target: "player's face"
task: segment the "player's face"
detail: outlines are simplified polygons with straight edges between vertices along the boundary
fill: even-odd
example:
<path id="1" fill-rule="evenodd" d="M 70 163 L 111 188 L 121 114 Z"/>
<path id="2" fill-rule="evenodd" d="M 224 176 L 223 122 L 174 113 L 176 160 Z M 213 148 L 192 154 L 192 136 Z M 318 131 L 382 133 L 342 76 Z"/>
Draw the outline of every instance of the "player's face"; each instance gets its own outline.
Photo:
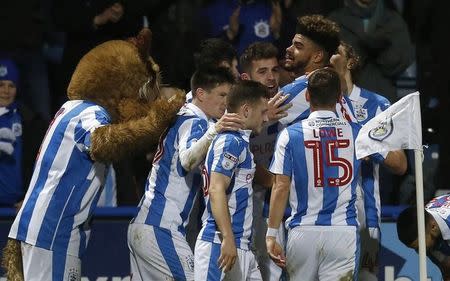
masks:
<path id="1" fill-rule="evenodd" d="M 238 80 L 240 75 L 238 69 L 238 62 L 236 58 L 234 58 L 231 63 L 231 66 L 230 63 L 226 61 L 222 61 L 220 65 L 218 66 L 229 68 L 233 75 L 236 79 L 237 80 Z"/>
<path id="2" fill-rule="evenodd" d="M 344 48 L 341 44 L 338 48 L 338 52 L 335 54 L 330 58 L 330 62 L 333 67 L 340 75 L 344 75 L 348 70 L 347 64 L 348 66 L 348 59 Z"/>
<path id="3" fill-rule="evenodd" d="M 305 69 L 312 63 L 312 58 L 313 54 L 318 50 L 314 43 L 308 38 L 300 34 L 296 34 L 292 41 L 292 45 L 286 49 L 285 62 L 285 67 L 288 71 L 292 71 L 298 73 L 304 73 Z"/>
<path id="4" fill-rule="evenodd" d="M 225 112 L 227 104 L 226 101 L 227 96 L 230 91 L 231 85 L 228 83 L 224 83 L 210 90 L 207 94 L 204 100 L 204 110 L 206 115 L 210 118 L 220 119 Z"/>
<path id="5" fill-rule="evenodd" d="M 8 80 L 0 80 L 0 107 L 5 107 L 11 104 L 14 100 L 15 99 L 17 90 L 15 85 L 12 81 Z"/>
<path id="6" fill-rule="evenodd" d="M 273 57 L 275 58 L 256 60 L 252 61 L 252 65 L 251 70 L 249 74 L 251 80 L 259 82 L 268 88 L 271 96 L 274 96 L 278 91 L 280 75 L 280 67 L 277 58 Z"/>
<path id="7" fill-rule="evenodd" d="M 250 106 L 249 109 L 247 119 L 247 129 L 250 129 L 254 135 L 258 135 L 260 134 L 265 123 L 268 122 L 268 107 L 267 105 L 268 99 L 264 98 L 261 98 L 260 101 Z"/>

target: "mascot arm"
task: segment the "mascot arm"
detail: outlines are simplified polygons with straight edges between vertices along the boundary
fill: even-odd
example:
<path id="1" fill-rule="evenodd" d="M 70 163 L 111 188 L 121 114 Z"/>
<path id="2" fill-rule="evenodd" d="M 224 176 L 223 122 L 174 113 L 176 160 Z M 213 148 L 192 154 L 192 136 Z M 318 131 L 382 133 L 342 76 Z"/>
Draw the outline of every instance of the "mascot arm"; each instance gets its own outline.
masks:
<path id="1" fill-rule="evenodd" d="M 191 171 L 195 167 L 196 167 L 204 160 L 209 147 L 212 141 L 217 134 L 215 126 L 211 126 L 204 135 L 190 146 L 188 149 L 180 149 L 180 153 L 179 156 L 181 164 L 186 171 Z"/>
<path id="2" fill-rule="evenodd" d="M 92 133 L 90 155 L 93 160 L 105 163 L 115 162 L 123 158 L 139 148 L 147 148 L 155 146 L 158 142 L 160 136 L 172 122 L 180 108 L 184 102 L 184 95 L 178 94 L 175 98 L 168 101 L 164 99 L 158 99 L 153 103 L 147 116 L 140 119 L 127 121 L 123 123 L 109 125 L 98 128 Z"/>

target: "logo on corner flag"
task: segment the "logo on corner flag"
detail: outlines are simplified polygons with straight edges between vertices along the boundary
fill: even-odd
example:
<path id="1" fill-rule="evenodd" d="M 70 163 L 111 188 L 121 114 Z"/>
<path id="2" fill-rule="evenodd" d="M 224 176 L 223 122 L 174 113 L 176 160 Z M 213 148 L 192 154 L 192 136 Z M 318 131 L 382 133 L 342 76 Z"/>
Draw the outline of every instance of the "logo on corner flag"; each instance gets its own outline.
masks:
<path id="1" fill-rule="evenodd" d="M 381 142 L 391 135 L 393 131 L 394 127 L 393 124 L 392 117 L 390 117 L 381 122 L 380 122 L 378 126 L 370 130 L 368 133 L 369 138 L 373 139 L 373 140 Z"/>

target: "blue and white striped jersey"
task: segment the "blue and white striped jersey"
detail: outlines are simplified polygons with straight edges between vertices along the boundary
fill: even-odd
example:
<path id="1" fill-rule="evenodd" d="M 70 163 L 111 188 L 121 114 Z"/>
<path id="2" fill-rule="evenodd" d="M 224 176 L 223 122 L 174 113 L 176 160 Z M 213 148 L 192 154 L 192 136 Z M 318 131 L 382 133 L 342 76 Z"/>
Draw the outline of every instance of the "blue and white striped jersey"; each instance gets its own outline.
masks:
<path id="1" fill-rule="evenodd" d="M 208 195 L 209 179 L 211 172 L 217 172 L 231 178 L 230 186 L 226 191 L 233 233 L 235 238 L 236 246 L 241 249 L 248 250 L 251 237 L 253 202 L 252 194 L 253 194 L 252 182 L 254 177 L 255 167 L 253 156 L 249 148 L 249 138 L 251 131 L 241 131 L 237 132 L 225 132 L 218 135 L 210 146 L 206 159 L 204 172 L 206 181 L 204 192 L 206 204 L 206 218 L 203 222 L 203 226 L 199 234 L 200 239 L 208 242 L 221 243 L 219 236 L 219 230 L 216 224 L 212 213 L 210 200 Z"/>
<path id="2" fill-rule="evenodd" d="M 281 90 L 284 94 L 289 94 L 288 98 L 283 104 L 291 103 L 294 105 L 287 110 L 288 116 L 281 119 L 276 123 L 269 126 L 267 131 L 270 133 L 274 132 L 278 133 L 284 128 L 307 118 L 310 113 L 310 105 L 306 98 L 306 93 L 308 82 L 308 78 L 306 74 L 297 78 L 291 83 L 283 87 Z M 350 100 L 344 96 L 339 103 L 336 104 L 336 111 L 339 117 L 355 123 L 357 122 L 354 116 L 353 109 Z M 265 199 L 263 215 L 267 217 L 269 210 L 269 204 L 270 198 Z"/>
<path id="3" fill-rule="evenodd" d="M 76 100 L 65 103 L 57 113 L 49 128 L 41 146 L 36 162 L 34 172 L 22 206 L 10 230 L 9 237 L 46 249 L 61 253 L 80 257 L 86 249 L 90 234 L 89 225 L 89 219 L 100 195 L 101 187 L 104 182 L 106 165 L 92 160 L 89 155 L 91 133 L 97 128 L 110 123 L 110 118 L 105 109 L 91 102 Z"/>
<path id="4" fill-rule="evenodd" d="M 192 91 L 189 91 L 186 95 L 185 99 L 186 103 L 191 103 L 193 99 L 193 96 Z"/>
<path id="5" fill-rule="evenodd" d="M 188 172 L 182 166 L 179 157 L 183 150 L 190 148 L 193 144 L 205 134 L 208 128 L 208 119 L 204 112 L 192 103 L 187 103 L 180 110 L 175 124 L 168 130 L 166 135 L 162 137 L 157 151 L 154 158 L 153 165 L 148 177 L 145 189 L 145 193 L 139 205 L 139 211 L 137 215 L 134 219 L 134 223 L 142 223 L 172 230 L 177 230 L 184 234 L 193 205 L 194 200 L 202 183 L 200 170 Z"/>
<path id="6" fill-rule="evenodd" d="M 381 207 L 379 189 L 379 165 L 369 161 L 363 161 L 361 164 L 361 185 L 363 192 L 363 201 L 366 227 L 379 227 L 381 214 Z M 352 105 L 357 120 L 362 126 L 378 114 L 385 110 L 390 106 L 390 102 L 384 97 L 377 94 L 361 88 L 354 85 L 352 91 L 348 97 Z"/>
<path id="7" fill-rule="evenodd" d="M 284 94 L 290 94 L 284 105 L 290 102 L 294 105 L 289 109 L 287 110 L 288 116 L 281 119 L 279 121 L 282 125 L 287 126 L 304 119 L 308 118 L 310 112 L 309 108 L 310 106 L 308 101 L 306 101 L 306 92 L 308 83 L 308 79 L 306 75 L 304 75 L 297 78 L 291 83 L 283 87 L 281 90 Z M 336 104 L 336 111 L 338 114 L 338 116 L 352 122 L 357 122 L 354 116 L 353 110 L 352 106 L 348 97 L 344 96 L 339 103 Z"/>
<path id="8" fill-rule="evenodd" d="M 355 156 L 354 142 L 360 127 L 341 118 L 337 118 L 336 113 L 329 111 L 315 111 L 310 114 L 309 118 L 290 126 L 282 131 L 278 138 L 272 163 L 270 169 L 272 173 L 285 175 L 291 177 L 291 185 L 289 199 L 290 206 L 292 210 L 290 218 L 286 222 L 286 227 L 291 229 L 300 225 L 307 225 L 340 226 L 345 225 L 358 226 L 355 207 L 357 182 L 356 178 L 360 163 Z"/>

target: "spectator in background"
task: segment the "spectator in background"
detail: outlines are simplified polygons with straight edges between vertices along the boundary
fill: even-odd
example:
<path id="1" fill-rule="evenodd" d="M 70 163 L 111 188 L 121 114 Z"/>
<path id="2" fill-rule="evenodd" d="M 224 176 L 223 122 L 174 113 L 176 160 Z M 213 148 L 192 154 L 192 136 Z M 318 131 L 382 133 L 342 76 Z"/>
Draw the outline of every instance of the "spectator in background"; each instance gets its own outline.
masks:
<path id="1" fill-rule="evenodd" d="M 256 41 L 261 41 L 272 42 L 279 38 L 282 19 L 282 11 L 279 1 L 253 0 L 216 0 L 204 7 L 201 11 L 200 17 L 206 21 L 206 28 L 205 37 L 221 37 L 232 43 L 237 50 L 240 55 L 247 46 Z"/>
<path id="2" fill-rule="evenodd" d="M 23 195 L 22 176 L 22 171 L 21 167 L 22 161 L 22 125 L 21 116 L 18 111 L 17 104 L 15 101 L 19 79 L 19 75 L 17 67 L 13 61 L 9 59 L 0 59 L 0 206 L 12 206 L 20 200 Z"/>
<path id="3" fill-rule="evenodd" d="M 362 67 L 359 76 L 355 78 L 360 86 L 369 90 L 381 94 L 394 103 L 397 99 L 395 81 L 398 75 L 402 73 L 413 61 L 413 49 L 406 24 L 399 14 L 386 6 L 384 0 L 344 0 L 344 7 L 332 12 L 328 17 L 340 24 L 341 30 L 341 39 L 353 46 L 362 59 Z"/>
<path id="4" fill-rule="evenodd" d="M 61 86 L 63 87 L 57 95 L 65 96 L 66 89 L 72 74 L 81 57 L 94 47 L 106 41 L 114 39 L 124 39 L 138 33 L 141 28 L 149 24 L 145 17 L 145 11 L 151 10 L 158 1 L 153 1 L 149 0 L 143 1 L 115 1 L 103 0 L 97 1 L 83 0 L 79 1 L 63 0 L 61 1 L 55 1 L 53 12 L 56 26 L 66 33 L 66 39 L 62 62 L 63 82 Z"/>
<path id="5" fill-rule="evenodd" d="M 0 38 L 0 56 L 12 58 L 16 63 L 21 75 L 21 89 L 20 102 L 28 106 L 33 111 L 38 114 L 38 118 L 46 120 L 48 122 L 51 116 L 50 103 L 50 97 L 47 68 L 42 49 L 43 47 L 43 39 L 46 28 L 45 6 L 43 0 L 32 0 L 28 1 L 2 1 L 2 5 L 0 11 L 0 25 L 2 28 L 2 35 Z"/>

